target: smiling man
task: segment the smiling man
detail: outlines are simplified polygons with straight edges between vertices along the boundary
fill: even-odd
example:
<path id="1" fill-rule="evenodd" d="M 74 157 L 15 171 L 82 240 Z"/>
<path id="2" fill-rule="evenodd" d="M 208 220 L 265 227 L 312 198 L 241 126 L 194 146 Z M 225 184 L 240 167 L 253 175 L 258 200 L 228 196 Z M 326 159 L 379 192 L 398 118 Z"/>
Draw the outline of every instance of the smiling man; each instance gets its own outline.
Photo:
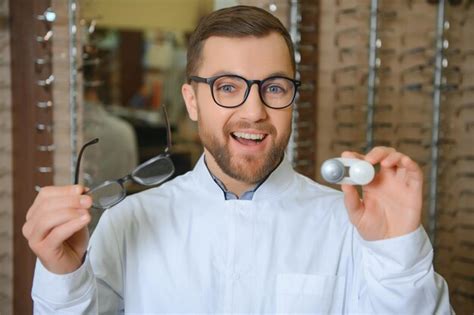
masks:
<path id="1" fill-rule="evenodd" d="M 298 82 L 292 79 L 295 74 L 295 68 L 286 42 L 279 33 L 264 34 L 263 30 L 261 36 L 233 37 L 213 36 L 207 39 L 203 45 L 199 69 L 193 69 L 194 60 L 190 59 L 189 76 L 191 83 L 183 86 L 183 94 L 191 119 L 198 121 L 200 137 L 204 146 L 207 165 L 212 173 L 221 180 L 227 189 L 239 196 L 251 185 L 255 185 L 264 179 L 281 161 L 290 136 L 291 128 L 292 104 L 297 90 Z M 191 75 L 197 70 L 197 75 Z"/>
<path id="2" fill-rule="evenodd" d="M 288 33 L 280 22 L 266 11 L 254 7 L 238 6 L 214 12 L 200 22 L 190 41 L 188 54 L 187 83 L 183 85 L 182 92 L 190 118 L 198 123 L 204 151 L 194 170 L 163 185 L 132 196 L 105 212 L 89 244 L 86 227 L 92 202 L 82 186 L 50 187 L 42 189 L 28 213 L 23 232 L 38 259 L 32 295 L 37 313 L 133 313 L 137 314 L 186 313 L 231 313 L 254 314 L 290 313 L 325 314 L 448 314 L 450 309 L 446 282 L 433 271 L 431 244 L 420 224 L 423 176 L 418 165 L 408 157 L 391 148 L 377 147 L 365 155 L 346 151 L 343 156 L 363 159 L 381 167 L 373 182 L 363 187 L 362 200 L 354 186 L 343 186 L 343 193 L 322 186 L 296 173 L 284 155 L 291 129 L 292 105 L 300 82 L 296 81 L 292 44 Z"/>

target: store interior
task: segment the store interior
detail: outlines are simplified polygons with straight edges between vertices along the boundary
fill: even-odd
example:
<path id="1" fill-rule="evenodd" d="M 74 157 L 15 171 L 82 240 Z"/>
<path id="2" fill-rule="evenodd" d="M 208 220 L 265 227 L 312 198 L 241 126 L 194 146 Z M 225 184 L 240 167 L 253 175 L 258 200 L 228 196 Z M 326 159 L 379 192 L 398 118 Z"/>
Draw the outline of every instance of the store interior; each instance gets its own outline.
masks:
<path id="1" fill-rule="evenodd" d="M 276 15 L 289 30 L 296 48 L 297 76 L 302 85 L 293 108 L 293 131 L 287 151 L 288 158 L 300 173 L 324 184 L 320 171 L 322 162 L 347 150 L 365 153 L 375 146 L 390 146 L 412 157 L 421 167 L 425 176 L 423 224 L 434 246 L 434 267 L 448 282 L 452 305 L 458 314 L 473 314 L 474 308 L 474 0 L 183 0 L 42 0 L 31 3 L 0 1 L 0 184 L 0 314 L 29 314 L 32 308 L 30 296 L 34 258 L 21 234 L 21 226 L 28 208 L 41 186 L 72 184 L 79 150 L 89 140 L 99 137 L 99 141 L 85 151 L 80 172 L 80 183 L 92 188 L 104 181 L 124 177 L 140 164 L 169 149 L 178 176 L 192 169 L 202 152 L 196 124 L 189 119 L 181 95 L 181 87 L 185 80 L 187 40 L 200 18 L 213 10 L 237 4 L 247 4 L 261 7 Z M 133 194 L 149 187 L 130 182 L 126 192 Z M 102 213 L 96 212 L 90 227 L 91 234 Z M 171 131 L 169 144 L 167 120 Z"/>

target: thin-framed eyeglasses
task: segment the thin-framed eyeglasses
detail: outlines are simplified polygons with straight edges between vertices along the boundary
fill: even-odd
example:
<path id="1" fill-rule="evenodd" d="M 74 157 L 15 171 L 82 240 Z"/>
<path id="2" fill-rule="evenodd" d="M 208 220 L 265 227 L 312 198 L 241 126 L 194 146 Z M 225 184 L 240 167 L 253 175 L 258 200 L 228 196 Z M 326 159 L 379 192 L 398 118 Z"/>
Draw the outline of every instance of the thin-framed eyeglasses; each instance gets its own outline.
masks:
<path id="1" fill-rule="evenodd" d="M 277 109 L 282 109 L 291 105 L 295 98 L 298 88 L 302 82 L 283 76 L 272 76 L 262 80 L 248 80 L 238 75 L 230 74 L 226 74 L 207 78 L 196 76 L 191 76 L 189 81 L 194 81 L 200 83 L 205 83 L 209 85 L 213 99 L 217 105 L 227 108 L 234 108 L 243 104 L 247 99 L 252 85 L 257 83 L 260 98 L 264 105 L 270 108 Z"/>
<path id="2" fill-rule="evenodd" d="M 154 186 L 163 183 L 174 174 L 175 168 L 170 156 L 169 152 L 171 148 L 171 133 L 170 126 L 165 106 L 162 105 L 166 125 L 167 139 L 167 146 L 164 152 L 145 162 L 136 167 L 130 174 L 115 180 L 108 180 L 90 189 L 86 194 L 92 197 L 92 208 L 105 210 L 119 203 L 126 197 L 127 193 L 125 186 L 126 182 L 131 181 L 146 186 Z M 100 139 L 96 138 L 82 145 L 76 166 L 74 184 L 78 184 L 79 176 L 80 164 L 84 150 L 89 146 L 98 143 Z"/>

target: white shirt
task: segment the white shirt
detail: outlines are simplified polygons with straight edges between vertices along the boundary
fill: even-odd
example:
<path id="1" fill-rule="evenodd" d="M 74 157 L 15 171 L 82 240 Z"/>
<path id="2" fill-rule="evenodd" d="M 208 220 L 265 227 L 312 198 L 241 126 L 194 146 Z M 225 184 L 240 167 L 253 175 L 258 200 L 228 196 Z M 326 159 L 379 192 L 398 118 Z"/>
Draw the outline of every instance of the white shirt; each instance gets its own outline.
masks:
<path id="1" fill-rule="evenodd" d="M 252 200 L 224 200 L 222 189 L 214 182 L 201 157 L 194 170 L 159 187 L 131 196 L 115 207 L 105 212 L 91 240 L 88 256 L 80 269 L 67 275 L 57 275 L 49 272 L 38 262 L 36 268 L 32 294 L 36 313 L 50 314 L 54 311 L 91 314 L 100 313 L 160 314 L 167 313 L 238 313 L 245 314 L 282 313 L 337 314 L 345 313 L 406 314 L 449 314 L 450 310 L 447 283 L 432 270 L 432 247 L 422 227 L 407 235 L 387 240 L 367 242 L 362 239 L 348 219 L 342 193 L 322 186 L 294 172 L 286 158 L 256 191 Z"/>

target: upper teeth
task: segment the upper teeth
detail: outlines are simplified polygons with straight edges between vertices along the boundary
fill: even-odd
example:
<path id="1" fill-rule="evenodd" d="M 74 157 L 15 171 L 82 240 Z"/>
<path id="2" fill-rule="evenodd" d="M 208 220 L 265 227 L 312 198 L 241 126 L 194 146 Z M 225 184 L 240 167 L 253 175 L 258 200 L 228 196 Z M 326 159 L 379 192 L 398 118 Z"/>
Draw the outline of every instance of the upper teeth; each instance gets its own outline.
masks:
<path id="1" fill-rule="evenodd" d="M 264 136 L 263 134 L 254 134 L 238 132 L 236 132 L 233 134 L 237 137 L 252 140 L 261 140 L 265 137 Z"/>

